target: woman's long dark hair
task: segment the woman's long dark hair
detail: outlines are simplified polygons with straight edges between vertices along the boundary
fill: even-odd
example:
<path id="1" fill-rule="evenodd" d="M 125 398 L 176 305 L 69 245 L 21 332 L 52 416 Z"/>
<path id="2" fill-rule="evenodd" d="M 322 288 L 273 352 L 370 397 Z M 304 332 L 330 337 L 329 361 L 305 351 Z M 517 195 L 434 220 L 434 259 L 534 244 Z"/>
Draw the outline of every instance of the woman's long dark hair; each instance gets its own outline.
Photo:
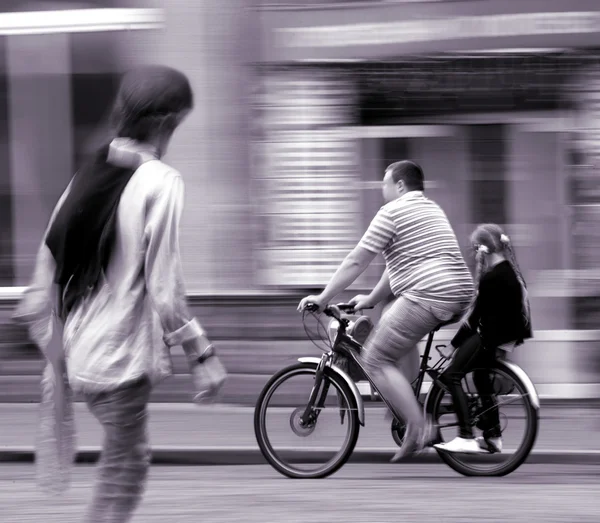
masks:
<path id="1" fill-rule="evenodd" d="M 111 165 L 107 160 L 109 145 L 104 143 L 85 163 L 73 179 L 69 193 L 50 228 L 46 240 L 56 262 L 55 282 L 59 287 L 59 315 L 63 320 L 78 302 L 88 294 L 95 291 L 110 260 L 115 238 L 117 210 L 121 195 L 136 169 Z M 147 66 L 128 72 L 122 79 L 111 113 L 111 124 L 114 130 L 114 136 L 129 138 L 142 142 L 149 140 L 161 132 L 172 132 L 178 124 L 180 114 L 193 108 L 193 95 L 189 81 L 183 73 L 168 67 L 158 66 Z"/>

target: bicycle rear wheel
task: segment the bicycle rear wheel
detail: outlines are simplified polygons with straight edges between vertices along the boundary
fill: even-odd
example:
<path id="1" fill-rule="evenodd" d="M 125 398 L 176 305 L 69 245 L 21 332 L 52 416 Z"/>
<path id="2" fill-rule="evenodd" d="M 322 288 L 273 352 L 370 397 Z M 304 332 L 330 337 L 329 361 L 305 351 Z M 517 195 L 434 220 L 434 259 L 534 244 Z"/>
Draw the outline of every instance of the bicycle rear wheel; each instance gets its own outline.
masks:
<path id="1" fill-rule="evenodd" d="M 257 442 L 264 457 L 277 471 L 290 478 L 322 478 L 333 474 L 350 458 L 357 441 L 360 427 L 355 399 L 348 385 L 331 369 L 325 367 L 323 378 L 318 396 L 322 406 L 314 423 L 307 426 L 301 426 L 300 419 L 305 410 L 315 382 L 317 364 L 301 363 L 286 368 L 274 375 L 265 386 L 257 401 L 254 419 L 254 426 Z M 320 436 L 322 443 L 314 447 L 310 447 Z"/>
<path id="2" fill-rule="evenodd" d="M 454 470 L 466 476 L 504 476 L 516 470 L 527 458 L 535 443 L 539 424 L 539 414 L 528 395 L 527 389 L 516 374 L 506 367 L 492 367 L 489 371 L 494 387 L 502 431 L 503 449 L 501 453 L 467 454 L 451 453 L 436 449 L 441 459 Z M 452 440 L 457 434 L 458 425 L 450 394 L 443 388 L 436 384 L 430 393 L 426 406 L 427 412 L 432 415 L 434 422 L 440 426 L 438 442 Z M 477 437 L 477 428 L 481 428 L 481 422 L 490 411 L 485 412 L 473 385 L 469 383 L 472 375 L 467 375 L 466 379 L 473 429 Z"/>

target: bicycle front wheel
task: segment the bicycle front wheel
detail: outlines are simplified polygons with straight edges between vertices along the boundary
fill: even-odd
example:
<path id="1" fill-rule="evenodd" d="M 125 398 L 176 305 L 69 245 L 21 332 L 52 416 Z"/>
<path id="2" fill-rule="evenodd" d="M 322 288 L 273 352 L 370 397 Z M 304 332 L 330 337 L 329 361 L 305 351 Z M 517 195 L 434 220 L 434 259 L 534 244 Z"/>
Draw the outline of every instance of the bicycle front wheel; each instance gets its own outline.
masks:
<path id="1" fill-rule="evenodd" d="M 495 404 L 493 408 L 483 406 L 472 382 L 472 374 L 467 375 L 464 385 L 470 406 L 471 421 L 475 437 L 490 418 L 500 423 L 503 449 L 497 453 L 467 454 L 454 453 L 438 450 L 438 454 L 445 463 L 460 474 L 467 476 L 504 476 L 514 471 L 526 460 L 534 445 L 537 436 L 539 421 L 539 415 L 528 394 L 527 389 L 516 374 L 506 367 L 493 367 L 487 370 L 494 392 Z M 445 389 L 436 385 L 429 396 L 426 408 L 440 428 L 438 441 L 448 441 L 457 435 L 458 423 L 450 395 Z"/>
<path id="2" fill-rule="evenodd" d="M 357 441 L 360 427 L 355 399 L 348 385 L 331 369 L 325 368 L 315 404 L 311 406 L 316 416 L 313 422 L 303 426 L 299 421 L 307 407 L 316 378 L 317 364 L 301 363 L 286 368 L 272 377 L 261 392 L 255 407 L 254 426 L 257 442 L 264 457 L 277 471 L 290 478 L 322 478 L 333 474 L 350 458 Z"/>

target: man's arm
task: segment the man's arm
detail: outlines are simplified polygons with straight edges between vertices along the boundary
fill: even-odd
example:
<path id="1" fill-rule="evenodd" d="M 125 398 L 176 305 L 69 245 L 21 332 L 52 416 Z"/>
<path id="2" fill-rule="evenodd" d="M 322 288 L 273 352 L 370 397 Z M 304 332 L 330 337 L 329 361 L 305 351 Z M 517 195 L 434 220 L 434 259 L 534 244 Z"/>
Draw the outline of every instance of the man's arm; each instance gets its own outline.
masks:
<path id="1" fill-rule="evenodd" d="M 369 295 L 368 301 L 374 306 L 378 304 L 382 301 L 390 298 L 394 295 L 391 289 L 388 272 L 386 267 L 377 285 Z"/>
<path id="2" fill-rule="evenodd" d="M 329 302 L 356 280 L 359 275 L 363 273 L 374 258 L 384 250 L 395 234 L 395 225 L 389 214 L 383 207 L 373 219 L 368 229 L 359 243 L 342 263 L 321 295 L 321 299 L 323 303 Z"/>
<path id="3" fill-rule="evenodd" d="M 321 294 L 321 298 L 323 303 L 329 302 L 349 286 L 363 273 L 374 258 L 376 254 L 358 245 L 357 245 L 349 255 L 344 260 L 324 290 Z"/>

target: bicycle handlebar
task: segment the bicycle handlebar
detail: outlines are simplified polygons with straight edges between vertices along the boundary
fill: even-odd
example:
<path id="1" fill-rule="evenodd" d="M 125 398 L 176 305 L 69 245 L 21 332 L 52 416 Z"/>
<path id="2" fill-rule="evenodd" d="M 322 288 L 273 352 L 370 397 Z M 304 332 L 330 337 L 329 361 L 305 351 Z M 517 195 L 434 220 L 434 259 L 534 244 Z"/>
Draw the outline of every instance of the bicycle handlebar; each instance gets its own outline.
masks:
<path id="1" fill-rule="evenodd" d="M 342 311 L 351 314 L 355 313 L 356 311 L 353 304 L 347 303 L 340 303 L 336 305 L 328 305 L 323 309 L 323 313 L 327 316 L 332 317 L 338 320 L 341 318 Z M 310 312 L 318 312 L 318 307 L 316 304 L 310 303 L 305 308 Z M 367 307 L 363 309 L 372 309 L 375 307 Z"/>

